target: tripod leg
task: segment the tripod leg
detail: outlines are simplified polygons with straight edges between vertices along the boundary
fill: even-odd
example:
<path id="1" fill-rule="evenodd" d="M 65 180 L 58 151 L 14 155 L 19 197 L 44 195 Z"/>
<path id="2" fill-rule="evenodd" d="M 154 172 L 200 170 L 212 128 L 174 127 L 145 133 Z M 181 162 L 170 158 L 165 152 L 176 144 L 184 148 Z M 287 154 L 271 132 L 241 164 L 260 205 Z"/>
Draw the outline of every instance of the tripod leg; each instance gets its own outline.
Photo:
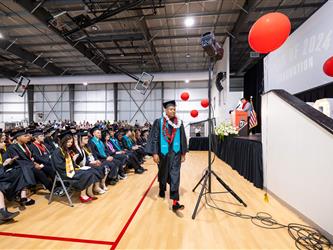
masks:
<path id="1" fill-rule="evenodd" d="M 193 189 L 192 192 L 195 192 L 196 188 L 198 187 L 203 180 L 207 174 L 208 169 L 207 171 L 206 169 L 205 173 L 196 185 Z"/>
<path id="2" fill-rule="evenodd" d="M 194 220 L 196 216 L 198 207 L 199 207 L 200 202 L 203 195 L 204 190 L 206 186 L 209 175 L 208 172 L 208 170 L 204 176 L 204 181 L 199 195 L 198 198 L 195 208 L 192 215 L 192 219 Z"/>
<path id="3" fill-rule="evenodd" d="M 214 171 L 211 171 L 212 173 L 223 187 L 236 199 L 242 204 L 245 206 L 243 207 L 247 207 L 247 206 L 241 198 L 226 184 Z"/>

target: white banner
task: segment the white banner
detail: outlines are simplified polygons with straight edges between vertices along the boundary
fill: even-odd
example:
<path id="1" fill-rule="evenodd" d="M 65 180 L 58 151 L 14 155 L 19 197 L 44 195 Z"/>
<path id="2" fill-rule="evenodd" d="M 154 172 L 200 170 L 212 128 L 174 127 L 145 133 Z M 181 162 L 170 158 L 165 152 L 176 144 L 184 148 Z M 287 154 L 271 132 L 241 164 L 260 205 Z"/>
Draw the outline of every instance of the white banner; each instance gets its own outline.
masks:
<path id="1" fill-rule="evenodd" d="M 333 81 L 333 78 L 326 75 L 323 71 L 323 65 L 327 59 L 333 56 L 333 1 L 328 1 L 290 36 L 282 47 L 266 56 L 264 62 L 265 88 L 266 92 L 272 89 L 283 89 L 293 94 L 301 92 Z"/>

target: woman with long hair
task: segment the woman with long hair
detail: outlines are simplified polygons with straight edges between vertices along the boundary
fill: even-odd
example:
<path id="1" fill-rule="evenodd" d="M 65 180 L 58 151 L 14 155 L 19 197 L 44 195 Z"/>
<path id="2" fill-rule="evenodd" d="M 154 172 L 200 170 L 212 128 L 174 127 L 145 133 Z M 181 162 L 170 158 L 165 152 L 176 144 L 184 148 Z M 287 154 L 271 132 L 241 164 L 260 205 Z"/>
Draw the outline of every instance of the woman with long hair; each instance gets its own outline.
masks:
<path id="1" fill-rule="evenodd" d="M 93 185 L 99 182 L 99 178 L 94 171 L 83 170 L 77 167 L 74 162 L 75 162 L 79 155 L 77 154 L 73 154 L 72 148 L 74 140 L 71 131 L 66 131 L 59 135 L 60 139 L 60 146 L 53 153 L 51 159 L 55 167 L 63 179 L 67 179 L 76 180 L 73 185 L 73 187 L 81 191 L 80 198 L 81 202 L 88 202 L 92 200 L 94 196 L 93 191 Z"/>
<path id="2" fill-rule="evenodd" d="M 99 183 L 95 183 L 93 188 L 94 192 L 98 194 L 102 194 L 106 192 L 107 191 L 106 182 L 105 184 L 106 181 L 108 170 L 107 166 L 100 161 L 95 159 L 88 144 L 89 140 L 88 131 L 81 131 L 77 133 L 78 137 L 77 138 L 77 144 L 75 144 L 79 156 L 76 161 L 76 164 L 80 166 L 81 167 L 87 166 L 91 167 L 91 170 L 96 172 L 96 175 L 99 177 L 100 181 Z"/>

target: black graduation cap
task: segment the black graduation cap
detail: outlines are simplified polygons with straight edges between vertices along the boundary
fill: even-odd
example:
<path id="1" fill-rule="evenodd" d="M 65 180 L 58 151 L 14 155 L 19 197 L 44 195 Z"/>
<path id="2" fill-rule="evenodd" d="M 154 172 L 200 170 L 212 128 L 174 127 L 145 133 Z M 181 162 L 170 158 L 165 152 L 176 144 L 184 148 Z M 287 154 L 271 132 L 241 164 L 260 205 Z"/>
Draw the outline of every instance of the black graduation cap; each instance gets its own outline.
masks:
<path id="1" fill-rule="evenodd" d="M 61 140 L 66 136 L 69 135 L 73 135 L 73 133 L 69 130 L 63 130 L 63 132 L 62 130 L 58 136 Z"/>
<path id="2" fill-rule="evenodd" d="M 81 137 L 86 136 L 88 136 L 89 132 L 88 130 L 79 130 L 79 132 L 78 130 L 76 134 Z"/>
<path id="3" fill-rule="evenodd" d="M 2 127 L 1 129 L 0 127 L 0 133 L 4 132 L 3 131 Z"/>
<path id="4" fill-rule="evenodd" d="M 176 104 L 175 100 L 169 100 L 171 101 L 167 101 L 163 103 L 163 106 L 165 109 L 171 106 L 176 106 Z"/>
<path id="5" fill-rule="evenodd" d="M 32 132 L 33 136 L 43 135 L 44 133 L 42 129 L 37 129 Z"/>
<path id="6" fill-rule="evenodd" d="M 119 135 L 120 135 L 124 133 L 124 129 L 119 129 L 115 134 L 116 139 Z"/>
<path id="7" fill-rule="evenodd" d="M 94 127 L 90 129 L 90 133 L 92 134 L 95 132 L 93 131 L 100 130 L 99 126 L 94 126 Z"/>
<path id="8" fill-rule="evenodd" d="M 12 137 L 15 139 L 20 136 L 27 134 L 29 133 L 25 130 L 27 129 L 20 129 L 16 131 L 15 130 L 12 134 Z"/>
<path id="9" fill-rule="evenodd" d="M 53 127 L 49 127 L 51 128 L 47 128 L 45 131 L 45 133 L 48 133 L 46 134 L 53 132 L 55 132 L 57 130 Z"/>
<path id="10" fill-rule="evenodd" d="M 33 134 L 33 133 L 35 130 L 35 128 L 27 128 L 26 131 L 27 134 Z"/>

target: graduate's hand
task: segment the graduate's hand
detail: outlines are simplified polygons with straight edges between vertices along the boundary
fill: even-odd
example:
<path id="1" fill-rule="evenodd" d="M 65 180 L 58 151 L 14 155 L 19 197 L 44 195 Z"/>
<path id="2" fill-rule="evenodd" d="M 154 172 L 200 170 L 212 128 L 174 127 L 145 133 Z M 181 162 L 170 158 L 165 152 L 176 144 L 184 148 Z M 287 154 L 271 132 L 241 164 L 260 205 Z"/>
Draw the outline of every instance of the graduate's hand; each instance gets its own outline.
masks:
<path id="1" fill-rule="evenodd" d="M 73 157 L 73 161 L 76 161 L 79 156 L 79 154 L 75 154 Z"/>
<path id="2" fill-rule="evenodd" d="M 105 159 L 108 161 L 112 161 L 113 159 L 113 157 L 111 156 L 109 156 Z"/>
<path id="3" fill-rule="evenodd" d="M 181 163 L 185 162 L 185 158 L 186 160 L 185 156 L 186 155 L 181 155 Z"/>
<path id="4" fill-rule="evenodd" d="M 158 154 L 154 154 L 153 157 L 153 161 L 157 164 L 159 164 L 160 161 L 159 156 Z"/>

